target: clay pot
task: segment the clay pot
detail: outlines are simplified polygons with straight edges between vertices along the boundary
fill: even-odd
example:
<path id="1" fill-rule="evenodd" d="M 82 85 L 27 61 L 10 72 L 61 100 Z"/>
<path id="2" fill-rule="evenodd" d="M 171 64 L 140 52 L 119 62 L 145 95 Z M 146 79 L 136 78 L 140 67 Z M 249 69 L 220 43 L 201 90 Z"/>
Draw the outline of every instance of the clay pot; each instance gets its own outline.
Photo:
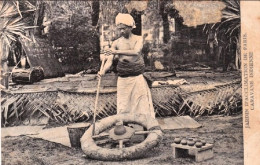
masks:
<path id="1" fill-rule="evenodd" d="M 195 143 L 196 143 L 198 139 L 199 138 L 193 137 L 192 138 Z"/>
<path id="2" fill-rule="evenodd" d="M 205 146 L 206 145 L 206 141 L 205 140 L 201 140 L 202 145 Z"/>
<path id="3" fill-rule="evenodd" d="M 187 143 L 189 146 L 193 146 L 195 143 L 191 137 L 190 139 L 188 139 Z"/>
<path id="4" fill-rule="evenodd" d="M 181 140 L 181 138 L 180 137 L 176 137 L 174 140 L 174 143 L 179 144 L 180 144 Z"/>
<path id="5" fill-rule="evenodd" d="M 126 129 L 122 123 L 117 123 L 114 130 L 115 135 L 122 135 L 126 133 Z"/>
<path id="6" fill-rule="evenodd" d="M 201 148 L 203 144 L 200 142 L 196 142 L 195 145 L 197 148 Z"/>
<path id="7" fill-rule="evenodd" d="M 200 139 L 196 139 L 195 143 L 196 142 L 201 142 L 201 140 Z"/>
<path id="8" fill-rule="evenodd" d="M 187 145 L 187 140 L 184 138 L 183 138 L 180 143 L 183 145 Z"/>

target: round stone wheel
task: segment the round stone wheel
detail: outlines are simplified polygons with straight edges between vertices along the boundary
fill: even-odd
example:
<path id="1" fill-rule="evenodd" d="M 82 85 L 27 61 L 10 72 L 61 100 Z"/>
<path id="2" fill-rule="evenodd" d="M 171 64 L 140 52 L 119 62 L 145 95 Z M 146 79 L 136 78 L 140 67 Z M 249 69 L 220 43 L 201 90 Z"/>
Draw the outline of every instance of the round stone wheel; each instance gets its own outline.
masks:
<path id="1" fill-rule="evenodd" d="M 111 160 L 115 160 L 134 159 L 143 157 L 144 153 L 148 151 L 157 145 L 161 141 L 163 134 L 158 124 L 157 120 L 152 118 L 148 118 L 144 115 L 138 114 L 139 115 L 125 114 L 117 114 L 119 115 L 110 116 L 99 121 L 95 125 L 95 135 L 99 135 L 99 134 L 115 125 L 117 122 L 122 121 L 125 123 L 133 123 L 141 125 L 147 129 L 147 137 L 142 142 L 135 145 L 129 147 L 119 148 L 105 148 L 98 146 L 92 136 L 93 125 L 85 132 L 81 138 L 81 148 L 88 158 L 102 160 L 106 160 L 104 161 Z"/>

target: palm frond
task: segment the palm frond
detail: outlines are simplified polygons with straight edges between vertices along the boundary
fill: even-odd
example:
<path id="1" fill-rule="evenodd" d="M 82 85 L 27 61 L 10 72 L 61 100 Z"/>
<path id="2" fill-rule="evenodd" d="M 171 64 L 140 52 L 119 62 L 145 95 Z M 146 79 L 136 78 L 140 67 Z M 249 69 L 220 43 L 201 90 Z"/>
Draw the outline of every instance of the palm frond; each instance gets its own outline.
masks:
<path id="1" fill-rule="evenodd" d="M 7 16 L 12 16 L 14 14 L 18 14 L 15 12 L 15 8 L 14 6 L 9 4 L 5 1 L 0 1 L 0 18 L 9 17 Z"/>
<path id="2" fill-rule="evenodd" d="M 36 10 L 35 6 L 34 6 L 28 1 L 0 1 L 0 18 L 15 17 L 13 16 L 19 15 L 22 19 L 22 13 L 24 13 L 34 11 Z M 25 4 L 28 8 L 24 10 L 21 10 L 20 7 L 19 7 L 21 3 Z M 11 3 L 12 2 L 14 3 Z"/>
<path id="3" fill-rule="evenodd" d="M 1 43 L 5 43 L 9 46 L 11 46 L 11 41 L 6 35 L 2 35 L 1 37 L 1 41 L 5 41 Z M 0 51 L 5 52 L 3 50 Z"/>
<path id="4" fill-rule="evenodd" d="M 231 6 L 227 6 L 227 8 L 235 11 L 235 12 L 239 12 L 239 9 Z"/>
<path id="5" fill-rule="evenodd" d="M 228 7 L 236 8 L 234 9 L 239 9 L 240 7 L 240 5 L 238 1 L 236 0 L 225 0 L 227 1 L 223 1 L 227 4 Z"/>
<path id="6" fill-rule="evenodd" d="M 4 2 L 0 1 L 0 35 L 1 43 L 2 43 L 8 46 L 8 50 L 11 46 L 12 42 L 17 40 L 20 37 L 27 40 L 30 40 L 30 38 L 25 35 L 27 29 L 34 28 L 36 27 L 34 26 L 27 26 L 27 25 L 26 21 L 25 23 L 22 17 L 22 12 L 25 12 L 20 10 L 19 6 L 21 2 L 15 1 L 17 2 L 12 1 L 12 3 L 10 2 Z M 27 10 L 24 11 L 34 10 L 31 5 L 30 8 Z M 5 51 L 3 50 L 2 50 L 0 51 Z"/>
<path id="7" fill-rule="evenodd" d="M 19 1 L 16 1 L 14 2 L 13 3 L 16 8 L 16 10 L 19 14 L 22 19 L 22 16 L 19 5 Z"/>

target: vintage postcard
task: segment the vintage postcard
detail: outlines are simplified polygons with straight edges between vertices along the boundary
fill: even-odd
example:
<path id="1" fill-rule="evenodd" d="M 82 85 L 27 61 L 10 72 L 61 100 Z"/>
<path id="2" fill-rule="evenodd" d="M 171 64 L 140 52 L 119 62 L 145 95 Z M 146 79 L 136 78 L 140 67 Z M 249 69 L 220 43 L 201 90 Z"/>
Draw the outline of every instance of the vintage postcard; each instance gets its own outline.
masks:
<path id="1" fill-rule="evenodd" d="M 260 125 L 260 113 L 258 109 L 260 108 L 259 102 L 260 96 L 259 92 L 260 86 L 258 85 L 260 77 L 260 66 L 258 62 L 259 60 L 260 45 L 258 39 L 257 39 L 260 34 L 259 30 L 260 24 L 260 13 L 253 9 L 260 8 L 260 3 L 257 1 L 241 1 L 241 64 L 242 82 L 243 86 L 242 90 L 243 102 L 243 124 L 244 146 L 244 164 L 259 164 L 260 162 L 258 156 L 260 152 L 260 146 L 256 143 L 260 139 L 259 135 Z"/>
<path id="2" fill-rule="evenodd" d="M 226 0 L 107 0 L 55 0 L 31 0 L 13 1 L 0 1 L 0 46 L 1 68 L 1 165 L 38 165 L 125 164 L 205 164 L 226 165 L 235 164 L 256 165 L 260 164 L 260 115 L 259 108 L 260 74 L 259 57 L 260 47 L 260 1 Z"/>

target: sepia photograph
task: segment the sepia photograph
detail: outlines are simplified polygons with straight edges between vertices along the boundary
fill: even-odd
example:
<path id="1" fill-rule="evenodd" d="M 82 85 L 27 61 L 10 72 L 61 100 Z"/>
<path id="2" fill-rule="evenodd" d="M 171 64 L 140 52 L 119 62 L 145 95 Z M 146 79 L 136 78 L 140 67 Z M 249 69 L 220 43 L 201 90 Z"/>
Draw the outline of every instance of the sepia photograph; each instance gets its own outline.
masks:
<path id="1" fill-rule="evenodd" d="M 241 32 L 241 0 L 145 0 L 141 1 L 129 0 L 25 0 L 19 1 L 8 0 L 0 2 L 0 41 L 1 71 L 1 165 L 46 165 L 121 164 L 125 165 L 136 164 L 185 164 L 244 165 L 244 137 L 243 130 L 252 126 L 249 118 L 242 116 L 250 114 L 250 110 L 244 109 L 244 105 L 254 106 L 253 83 L 247 80 L 247 76 L 253 78 L 253 53 L 249 52 L 247 56 L 241 53 L 246 48 L 247 36 Z M 243 72 L 246 66 L 241 62 L 247 57 L 249 72 Z"/>

